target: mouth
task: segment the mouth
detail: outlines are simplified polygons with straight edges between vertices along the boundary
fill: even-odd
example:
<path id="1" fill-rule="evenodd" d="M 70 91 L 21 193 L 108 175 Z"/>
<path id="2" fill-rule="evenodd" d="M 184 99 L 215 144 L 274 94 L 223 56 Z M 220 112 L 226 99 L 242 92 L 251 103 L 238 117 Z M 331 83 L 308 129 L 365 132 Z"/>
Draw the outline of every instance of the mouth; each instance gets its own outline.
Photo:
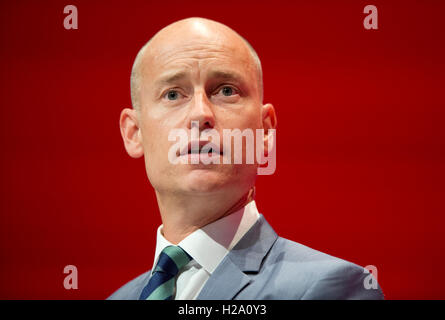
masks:
<path id="1" fill-rule="evenodd" d="M 222 149 L 217 145 L 211 142 L 207 141 L 192 141 L 188 143 L 188 145 L 183 148 L 179 151 L 177 152 L 177 156 L 200 155 L 216 156 L 219 155 L 223 156 L 224 154 Z"/>

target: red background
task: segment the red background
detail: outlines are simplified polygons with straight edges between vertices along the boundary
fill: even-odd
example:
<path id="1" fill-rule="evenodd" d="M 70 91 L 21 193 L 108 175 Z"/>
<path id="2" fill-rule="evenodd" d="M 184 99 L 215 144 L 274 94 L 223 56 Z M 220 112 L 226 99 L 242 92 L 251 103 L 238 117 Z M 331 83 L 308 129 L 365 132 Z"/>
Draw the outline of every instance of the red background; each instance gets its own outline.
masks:
<path id="1" fill-rule="evenodd" d="M 104 299 L 121 285 L 151 267 L 154 251 L 156 227 L 161 223 L 154 194 L 147 180 L 142 159 L 134 160 L 125 154 L 118 127 L 119 110 L 130 105 L 129 76 L 133 60 L 140 47 L 159 29 L 176 20 L 191 16 L 207 17 L 227 24 L 249 40 L 259 53 L 264 69 L 265 101 L 275 104 L 278 118 L 277 139 L 277 169 L 275 175 L 259 177 L 257 188 L 257 206 L 279 235 L 364 266 L 370 264 L 378 267 L 378 279 L 388 299 L 445 298 L 445 275 L 442 271 L 444 244 L 443 230 L 445 161 L 444 59 L 443 20 L 445 5 L 443 1 L 222 1 L 144 1 L 2 1 L 0 5 L 1 42 L 0 46 L 1 156 L 0 235 L 0 299 Z M 365 30 L 363 9 L 366 4 L 375 4 L 379 11 L 379 30 Z M 79 15 L 79 30 L 65 30 L 63 8 L 69 4 L 77 5 Z M 79 290 L 65 290 L 63 268 L 70 264 L 78 266 Z"/>

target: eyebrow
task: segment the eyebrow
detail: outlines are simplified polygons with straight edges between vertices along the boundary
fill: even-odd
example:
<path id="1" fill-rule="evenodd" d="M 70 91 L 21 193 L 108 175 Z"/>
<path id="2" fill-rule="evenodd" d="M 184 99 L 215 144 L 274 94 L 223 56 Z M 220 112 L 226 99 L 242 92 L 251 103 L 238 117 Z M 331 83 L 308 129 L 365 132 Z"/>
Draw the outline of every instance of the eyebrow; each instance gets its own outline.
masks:
<path id="1" fill-rule="evenodd" d="M 238 82 L 242 82 L 243 78 L 241 75 L 235 72 L 229 71 L 231 72 L 224 71 L 214 70 L 216 71 L 211 71 L 209 75 L 210 78 L 217 78 L 227 80 L 233 80 Z"/>
<path id="2" fill-rule="evenodd" d="M 160 85 L 169 84 L 176 82 L 180 80 L 181 80 L 187 76 L 187 73 L 183 71 L 182 71 L 171 74 L 169 74 L 163 77 L 162 77 L 155 82 Z"/>
<path id="3" fill-rule="evenodd" d="M 163 86 L 172 84 L 184 79 L 189 75 L 186 71 L 179 71 L 177 72 L 169 73 L 164 76 L 162 76 L 156 81 L 156 85 L 158 88 Z M 234 81 L 240 83 L 244 83 L 242 75 L 241 75 L 236 72 L 232 71 L 214 70 L 209 73 L 209 78 L 218 79 L 222 79 L 228 81 Z"/>

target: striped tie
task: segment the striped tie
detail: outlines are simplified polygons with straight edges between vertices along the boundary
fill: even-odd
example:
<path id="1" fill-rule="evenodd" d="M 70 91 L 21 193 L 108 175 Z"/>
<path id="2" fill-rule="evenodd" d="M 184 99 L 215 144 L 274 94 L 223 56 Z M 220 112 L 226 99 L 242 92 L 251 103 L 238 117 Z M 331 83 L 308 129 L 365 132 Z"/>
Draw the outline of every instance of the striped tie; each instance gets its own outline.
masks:
<path id="1" fill-rule="evenodd" d="M 144 288 L 138 300 L 173 300 L 176 276 L 181 268 L 185 266 L 192 258 L 181 248 L 178 246 L 168 246 L 160 254 L 155 270 L 148 283 Z"/>

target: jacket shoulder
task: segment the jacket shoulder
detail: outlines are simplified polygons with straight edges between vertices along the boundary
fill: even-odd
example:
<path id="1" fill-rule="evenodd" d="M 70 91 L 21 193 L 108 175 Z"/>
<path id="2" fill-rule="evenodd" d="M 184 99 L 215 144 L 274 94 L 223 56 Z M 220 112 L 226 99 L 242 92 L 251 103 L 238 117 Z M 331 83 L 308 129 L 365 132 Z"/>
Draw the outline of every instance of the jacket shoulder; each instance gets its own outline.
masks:
<path id="1" fill-rule="evenodd" d="M 128 282 L 117 290 L 111 295 L 106 300 L 137 300 L 139 297 L 142 290 L 148 282 L 150 275 L 151 269 Z"/>
<path id="2" fill-rule="evenodd" d="M 380 286 L 370 288 L 364 284 L 373 276 L 362 267 L 351 262 L 327 254 L 298 243 L 279 237 L 273 247 L 269 255 L 264 263 L 264 271 L 274 278 L 276 288 L 282 286 L 281 299 L 383 299 L 384 297 Z M 376 278 L 371 280 L 377 284 Z"/>

